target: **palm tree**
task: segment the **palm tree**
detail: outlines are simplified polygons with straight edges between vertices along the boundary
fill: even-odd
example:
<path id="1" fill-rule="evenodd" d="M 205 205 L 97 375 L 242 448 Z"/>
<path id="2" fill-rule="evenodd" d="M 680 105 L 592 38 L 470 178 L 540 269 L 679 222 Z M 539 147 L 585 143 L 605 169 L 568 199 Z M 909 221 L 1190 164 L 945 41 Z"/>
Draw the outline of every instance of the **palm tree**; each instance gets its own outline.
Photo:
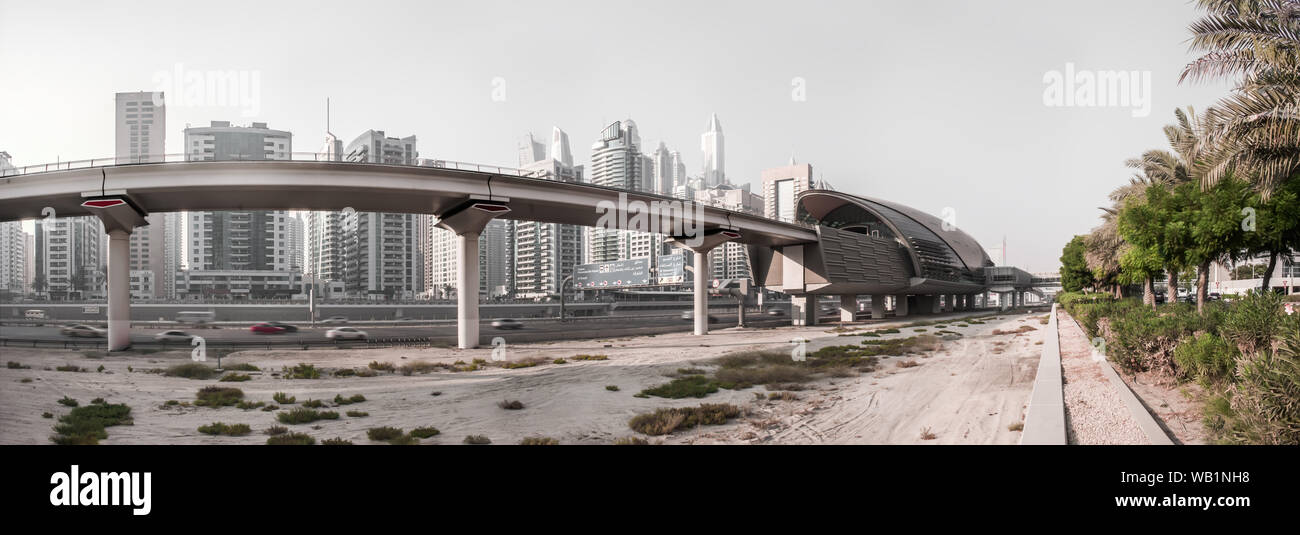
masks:
<path id="1" fill-rule="evenodd" d="M 1127 160 L 1126 165 L 1131 168 L 1139 169 L 1145 179 L 1147 185 L 1160 185 L 1170 189 L 1184 183 L 1199 180 L 1197 160 L 1204 147 L 1205 126 L 1208 114 L 1198 115 L 1193 107 L 1189 106 L 1186 110 L 1175 108 L 1176 123 L 1164 127 L 1163 131 L 1172 151 L 1156 149 L 1147 151 L 1138 158 Z M 1171 257 L 1165 259 L 1165 268 L 1167 279 L 1167 304 L 1177 304 L 1178 274 L 1183 266 L 1178 258 Z"/>
<path id="2" fill-rule="evenodd" d="M 1199 7 L 1206 11 L 1205 16 L 1191 25 L 1191 49 L 1204 53 L 1185 68 L 1180 81 L 1228 78 L 1238 81 L 1232 93 L 1209 111 L 1209 124 L 1200 150 L 1204 156 L 1197 164 L 1203 166 L 1202 185 L 1211 186 L 1235 171 L 1237 176 L 1246 177 L 1266 200 L 1284 182 L 1300 177 L 1300 18 L 1300 0 L 1198 0 Z"/>
<path id="3" fill-rule="evenodd" d="M 1103 212 L 1101 225 L 1091 231 L 1089 235 L 1085 237 L 1085 259 L 1089 267 L 1094 273 L 1099 285 L 1109 286 L 1111 293 L 1117 298 L 1122 297 L 1122 286 L 1116 281 L 1120 274 L 1120 268 L 1119 259 L 1123 252 L 1124 242 L 1118 231 L 1118 225 L 1117 210 L 1113 208 L 1100 208 Z"/>

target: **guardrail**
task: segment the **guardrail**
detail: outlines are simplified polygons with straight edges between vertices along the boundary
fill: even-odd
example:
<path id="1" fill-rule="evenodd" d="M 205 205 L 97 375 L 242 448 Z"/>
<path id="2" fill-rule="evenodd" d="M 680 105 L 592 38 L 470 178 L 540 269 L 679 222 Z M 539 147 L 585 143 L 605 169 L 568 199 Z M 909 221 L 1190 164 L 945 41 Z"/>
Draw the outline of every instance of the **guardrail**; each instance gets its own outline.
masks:
<path id="1" fill-rule="evenodd" d="M 1053 303 L 1048 325 L 1044 333 L 1043 347 L 1020 441 L 1021 445 L 1066 445 L 1067 439 L 1063 390 L 1063 376 L 1061 362 L 1057 308 L 1057 304 Z"/>
<path id="2" fill-rule="evenodd" d="M 428 337 L 388 337 L 363 340 L 353 340 L 287 339 L 283 338 L 262 340 L 206 340 L 205 347 L 210 350 L 215 349 L 244 350 L 249 349 L 269 349 L 292 347 L 303 349 L 332 347 L 337 348 L 360 349 L 400 347 L 454 347 L 450 336 L 446 342 Z M 106 348 L 106 339 L 27 339 L 0 337 L 0 347 L 17 347 L 80 350 L 101 350 Z M 131 343 L 132 348 L 147 348 L 189 350 L 190 346 L 181 342 L 169 343 L 154 341 L 140 341 Z"/>

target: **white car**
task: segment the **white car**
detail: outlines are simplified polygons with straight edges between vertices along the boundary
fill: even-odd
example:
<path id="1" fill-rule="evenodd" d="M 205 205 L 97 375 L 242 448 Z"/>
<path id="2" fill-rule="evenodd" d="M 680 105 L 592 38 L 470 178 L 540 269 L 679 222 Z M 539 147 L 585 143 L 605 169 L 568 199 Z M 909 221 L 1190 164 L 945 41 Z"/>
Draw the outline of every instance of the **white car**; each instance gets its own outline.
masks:
<path id="1" fill-rule="evenodd" d="M 189 344 L 194 337 L 194 336 L 183 331 L 175 330 L 168 331 L 165 331 L 154 336 L 155 341 L 165 344 L 171 342 L 175 342 Z"/>
<path id="2" fill-rule="evenodd" d="M 105 329 L 83 324 L 74 324 L 63 327 L 60 331 L 63 335 L 78 337 L 104 337 L 106 333 Z"/>
<path id="3" fill-rule="evenodd" d="M 505 318 L 495 320 L 491 324 L 493 328 L 500 329 L 521 329 L 523 326 L 522 322 L 514 319 Z"/>
<path id="4" fill-rule="evenodd" d="M 350 327 L 341 327 L 327 331 L 326 338 L 332 340 L 365 340 L 369 337 L 366 332 Z"/>

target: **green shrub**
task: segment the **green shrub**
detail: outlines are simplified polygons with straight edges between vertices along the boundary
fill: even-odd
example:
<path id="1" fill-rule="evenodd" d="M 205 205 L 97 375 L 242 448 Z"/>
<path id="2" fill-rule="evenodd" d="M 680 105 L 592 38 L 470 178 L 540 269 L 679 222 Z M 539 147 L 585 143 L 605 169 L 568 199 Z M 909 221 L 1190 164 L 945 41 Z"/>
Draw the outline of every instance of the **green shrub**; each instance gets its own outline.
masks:
<path id="1" fill-rule="evenodd" d="M 614 391 L 616 392 L 620 390 L 619 386 L 615 385 L 606 385 L 605 388 L 608 391 Z"/>
<path id="2" fill-rule="evenodd" d="M 257 401 L 259 402 L 241 401 L 236 404 L 237 408 L 244 410 L 250 410 L 263 407 L 265 406 L 265 402 Z"/>
<path id="3" fill-rule="evenodd" d="M 434 427 L 430 426 L 414 428 L 410 433 L 410 435 L 422 439 L 426 439 L 440 434 L 440 431 Z"/>
<path id="4" fill-rule="evenodd" d="M 1211 400 L 1206 409 L 1206 425 L 1217 437 L 1219 442 L 1234 444 L 1300 445 L 1300 318 L 1288 321 L 1280 340 L 1280 347 L 1274 352 L 1265 350 L 1253 355 L 1244 355 L 1238 359 L 1236 369 L 1236 384 L 1222 395 Z"/>
<path id="5" fill-rule="evenodd" d="M 483 435 L 467 435 L 463 441 L 464 444 L 471 445 L 486 445 L 491 444 L 491 440 L 487 437 Z"/>
<path id="6" fill-rule="evenodd" d="M 349 417 L 367 417 L 369 416 L 368 412 L 358 411 L 347 411 L 345 414 Z"/>
<path id="7" fill-rule="evenodd" d="M 320 371 L 311 364 L 301 363 L 291 368 L 284 369 L 286 379 L 319 379 L 321 375 Z"/>
<path id="8" fill-rule="evenodd" d="M 366 401 L 366 398 L 360 394 L 356 394 L 349 397 L 345 398 L 340 395 L 336 395 L 333 401 L 339 405 L 347 405 Z"/>
<path id="9" fill-rule="evenodd" d="M 614 441 L 613 445 L 648 445 L 649 443 L 647 440 L 639 437 L 620 437 Z"/>
<path id="10" fill-rule="evenodd" d="M 76 399 L 71 398 L 67 396 L 65 396 L 57 401 L 57 403 L 70 407 L 76 407 L 80 404 Z"/>
<path id="11" fill-rule="evenodd" d="M 604 355 L 592 355 L 582 354 L 571 357 L 570 356 L 570 360 L 585 361 L 603 361 L 608 360 L 608 356 Z"/>
<path id="12" fill-rule="evenodd" d="M 241 389 L 230 387 L 207 386 L 197 391 L 195 404 L 193 405 L 210 407 L 233 406 L 239 403 L 242 399 L 244 395 Z"/>
<path id="13" fill-rule="evenodd" d="M 568 362 L 563 358 L 558 358 L 553 361 L 553 364 L 560 365 L 565 364 Z"/>
<path id="14" fill-rule="evenodd" d="M 1205 385 L 1227 377 L 1232 372 L 1238 352 L 1232 348 L 1220 337 L 1212 333 L 1203 332 L 1181 339 L 1174 351 L 1174 362 L 1181 373 L 1188 377 L 1200 380 Z"/>
<path id="15" fill-rule="evenodd" d="M 377 361 L 372 361 L 368 366 L 369 369 L 379 371 L 387 371 L 391 372 L 395 370 L 395 365 L 389 362 L 381 363 Z"/>
<path id="16" fill-rule="evenodd" d="M 337 437 L 336 438 L 326 439 L 321 442 L 322 445 L 332 446 L 333 445 L 353 445 L 352 441 Z"/>
<path id="17" fill-rule="evenodd" d="M 1246 297 L 1236 300 L 1224 315 L 1223 322 L 1220 326 L 1220 332 L 1224 339 L 1235 345 L 1242 353 L 1251 354 L 1267 349 L 1271 349 L 1273 342 L 1281 334 L 1286 316 L 1283 310 L 1283 296 L 1273 292 L 1260 293 L 1252 290 Z"/>
<path id="18" fill-rule="evenodd" d="M 312 437 L 303 433 L 289 433 L 274 435 L 267 439 L 266 445 L 312 445 L 316 442 Z"/>
<path id="19" fill-rule="evenodd" d="M 290 410 L 277 413 L 277 420 L 282 423 L 287 424 L 302 424 L 314 422 L 320 420 L 333 420 L 339 418 L 339 413 L 332 411 L 319 411 L 303 407 L 299 407 Z"/>
<path id="20" fill-rule="evenodd" d="M 221 377 L 218 382 L 243 382 L 251 380 L 251 376 L 247 374 L 230 373 Z"/>
<path id="21" fill-rule="evenodd" d="M 321 408 L 325 406 L 323 401 L 313 399 L 309 399 L 304 401 L 301 405 L 308 408 Z"/>
<path id="22" fill-rule="evenodd" d="M 273 436 L 288 433 L 289 431 L 287 427 L 277 425 L 269 428 L 264 431 L 264 434 Z"/>
<path id="23" fill-rule="evenodd" d="M 333 372 L 334 377 L 346 377 L 358 375 L 357 374 L 356 370 L 349 368 L 342 368 L 344 369 L 339 369 Z"/>
<path id="24" fill-rule="evenodd" d="M 200 433 L 211 435 L 244 436 L 251 433 L 251 428 L 246 424 L 236 424 L 230 425 L 220 422 L 215 422 L 208 425 L 197 427 Z"/>
<path id="25" fill-rule="evenodd" d="M 49 439 L 58 445 L 93 445 L 107 438 L 106 427 L 118 425 L 129 425 L 133 423 L 130 414 L 131 410 L 126 404 L 92 404 L 84 407 L 73 408 L 69 413 L 59 418 L 54 428 L 56 434 Z"/>
<path id="26" fill-rule="evenodd" d="M 273 400 L 277 403 L 283 405 L 293 404 L 296 402 L 296 398 L 285 393 L 281 392 L 276 392 L 273 396 Z"/>
<path id="27" fill-rule="evenodd" d="M 672 399 L 679 399 L 688 397 L 701 398 L 718 391 L 721 384 L 702 375 L 694 375 L 675 379 L 669 383 L 642 390 L 641 394 Z"/>
<path id="28" fill-rule="evenodd" d="M 658 409 L 654 412 L 638 415 L 629 420 L 629 427 L 638 432 L 649 435 L 664 435 L 680 429 L 694 427 L 700 425 L 717 425 L 724 424 L 730 419 L 738 417 L 742 412 L 739 407 L 729 404 L 703 404 L 697 407 L 669 408 Z"/>
<path id="29" fill-rule="evenodd" d="M 11 361 L 7 361 L 7 369 L 30 369 L 30 366 L 21 364 L 22 363 Z"/>
<path id="30" fill-rule="evenodd" d="M 209 379 L 217 374 L 214 368 L 206 365 L 194 362 L 170 366 L 163 373 L 164 376 L 203 380 Z"/>
<path id="31" fill-rule="evenodd" d="M 403 430 L 401 429 L 388 426 L 383 427 L 378 427 L 367 430 L 367 435 L 370 440 L 375 441 L 388 441 L 403 435 Z"/>

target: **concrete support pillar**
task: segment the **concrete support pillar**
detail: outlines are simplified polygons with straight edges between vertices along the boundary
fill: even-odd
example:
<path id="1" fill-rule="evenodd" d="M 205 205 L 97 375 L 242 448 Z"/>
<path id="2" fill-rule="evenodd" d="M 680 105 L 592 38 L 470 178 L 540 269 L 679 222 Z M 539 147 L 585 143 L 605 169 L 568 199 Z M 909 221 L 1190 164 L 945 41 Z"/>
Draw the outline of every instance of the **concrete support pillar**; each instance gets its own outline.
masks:
<path id="1" fill-rule="evenodd" d="M 999 309 L 1004 311 L 1010 309 L 1011 292 L 998 292 L 999 300 Z"/>
<path id="2" fill-rule="evenodd" d="M 942 296 L 937 294 L 929 296 L 930 301 L 929 304 L 929 312 L 932 314 L 938 314 L 942 312 Z"/>
<path id="3" fill-rule="evenodd" d="M 816 296 L 806 295 L 793 295 L 791 298 L 791 317 L 792 325 L 799 326 L 809 326 L 817 324 L 818 314 Z"/>
<path id="4" fill-rule="evenodd" d="M 131 232 L 126 230 L 113 230 L 109 233 L 108 260 L 108 293 L 107 314 L 108 326 L 107 339 L 109 351 L 120 351 L 130 348 L 130 288 L 129 241 Z"/>
<path id="5" fill-rule="evenodd" d="M 840 295 L 840 322 L 852 322 L 856 320 L 857 304 L 857 295 Z"/>
<path id="6" fill-rule="evenodd" d="M 908 295 L 894 295 L 895 303 L 895 317 L 898 318 L 906 317 L 909 313 L 908 299 Z"/>
<path id="7" fill-rule="evenodd" d="M 694 255 L 694 279 L 693 297 L 694 323 L 694 335 L 706 335 L 708 331 L 708 277 L 710 273 L 710 256 L 709 251 L 696 251 Z"/>
<path id="8" fill-rule="evenodd" d="M 886 304 L 887 296 L 880 294 L 875 294 L 871 296 L 871 312 L 873 320 L 878 320 L 886 317 Z"/>
<path id="9" fill-rule="evenodd" d="M 458 308 L 457 315 L 458 337 L 458 347 L 462 349 L 477 348 L 479 337 L 479 271 L 480 267 L 479 256 L 479 232 L 466 232 L 458 236 L 458 286 L 457 290 Z"/>
<path id="10" fill-rule="evenodd" d="M 942 295 L 943 302 L 941 310 L 944 312 L 951 312 L 955 310 L 955 304 L 956 296 L 952 294 Z"/>
<path id="11" fill-rule="evenodd" d="M 989 308 L 990 296 L 991 295 L 989 291 L 985 291 L 983 294 L 982 308 Z"/>

